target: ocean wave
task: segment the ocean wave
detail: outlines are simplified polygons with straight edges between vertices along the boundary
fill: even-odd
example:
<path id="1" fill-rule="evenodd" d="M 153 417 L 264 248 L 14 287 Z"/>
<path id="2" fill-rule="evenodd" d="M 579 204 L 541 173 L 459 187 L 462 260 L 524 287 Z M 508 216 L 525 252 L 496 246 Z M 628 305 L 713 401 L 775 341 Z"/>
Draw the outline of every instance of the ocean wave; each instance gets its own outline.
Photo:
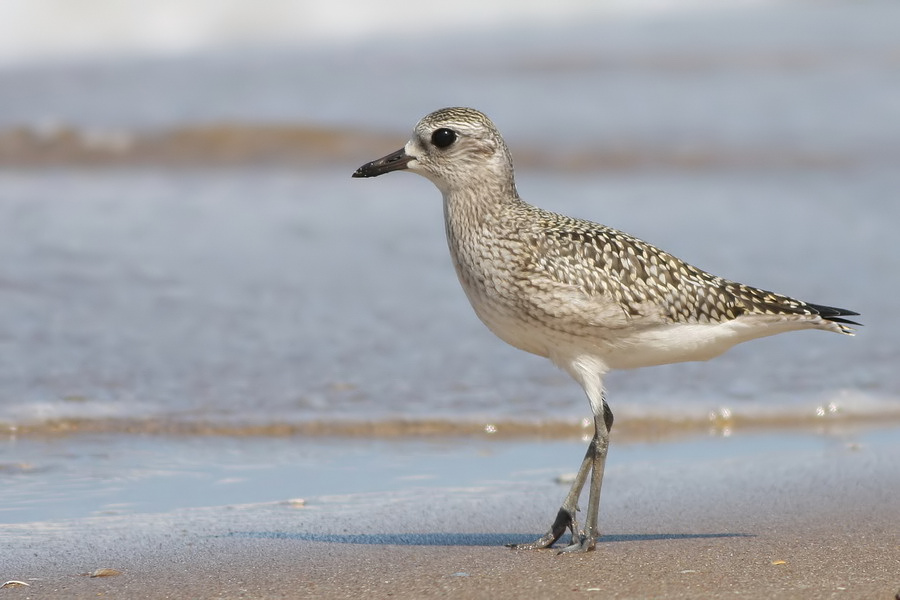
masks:
<path id="1" fill-rule="evenodd" d="M 252 437 L 292 437 L 415 438 L 451 437 L 473 437 L 503 439 L 546 439 L 589 438 L 593 430 L 590 419 L 508 418 L 488 420 L 474 416 L 455 418 L 442 416 L 413 418 L 391 417 L 354 420 L 336 417 L 289 420 L 282 417 L 272 421 L 263 421 L 250 415 L 231 415 L 226 418 L 191 417 L 157 414 L 147 408 L 140 416 L 124 416 L 121 407 L 96 407 L 77 414 L 70 410 L 53 410 L 43 404 L 33 406 L 31 411 L 21 406 L 16 420 L 0 420 L 0 431 L 10 436 L 54 436 L 109 433 L 147 435 Z M 619 411 L 615 426 L 616 439 L 627 441 L 659 440 L 688 435 L 707 434 L 727 436 L 740 431 L 784 429 L 839 429 L 843 427 L 894 425 L 900 422 L 900 406 L 895 398 L 878 398 L 866 394 L 845 392 L 820 405 L 809 407 L 804 406 L 760 408 L 723 407 L 712 411 Z"/>
<path id="2" fill-rule="evenodd" d="M 18 127 L 0 131 L 0 167 L 56 167 L 61 166 L 104 167 L 137 166 L 189 167 L 247 165 L 254 166 L 322 165 L 339 160 L 365 161 L 383 154 L 405 143 L 406 135 L 293 124 L 222 123 L 181 127 L 163 131 L 89 130 L 61 124 L 38 127 Z M 517 165 L 570 172 L 661 167 L 687 170 L 713 168 L 813 168 L 847 166 L 860 159 L 835 153 L 745 148 L 725 148 L 713 146 L 664 148 L 658 145 L 628 144 L 618 139 L 615 148 L 581 147 L 564 149 L 519 147 L 516 151 Z"/>
<path id="3" fill-rule="evenodd" d="M 64 125 L 53 125 L 42 127 L 19 127 L 0 132 L 0 166 L 34 167 L 70 165 L 75 166 L 112 166 L 157 165 L 167 166 L 204 165 L 317 163 L 347 156 L 370 156 L 403 143 L 401 136 L 300 125 L 264 125 L 215 124 L 178 128 L 161 132 L 111 131 L 85 130 Z"/>
<path id="4" fill-rule="evenodd" d="M 56 0 L 33 0 L 29 2 L 0 3 L 0 61 L 12 63 L 30 60 L 77 56 L 119 56 L 123 54 L 168 55 L 222 48 L 286 45 L 345 43 L 377 36 L 411 36 L 438 21 L 445 31 L 470 31 L 536 24 L 582 22 L 586 19 L 605 19 L 684 12 L 713 7 L 721 10 L 721 4 L 712 0 L 683 0 L 677 3 L 654 0 L 610 0 L 600 3 L 589 0 L 568 0 L 553 3 L 483 2 L 476 0 L 457 0 L 451 12 L 427 3 L 410 3 L 394 0 L 378 2 L 286 2 L 282 0 L 263 0 L 252 3 L 230 0 L 215 3 L 177 0 L 161 0 L 151 3 L 136 3 L 123 10 L 115 3 L 92 0 L 83 0 L 77 4 Z M 745 0 L 728 4 L 737 7 L 767 4 L 766 0 Z"/>

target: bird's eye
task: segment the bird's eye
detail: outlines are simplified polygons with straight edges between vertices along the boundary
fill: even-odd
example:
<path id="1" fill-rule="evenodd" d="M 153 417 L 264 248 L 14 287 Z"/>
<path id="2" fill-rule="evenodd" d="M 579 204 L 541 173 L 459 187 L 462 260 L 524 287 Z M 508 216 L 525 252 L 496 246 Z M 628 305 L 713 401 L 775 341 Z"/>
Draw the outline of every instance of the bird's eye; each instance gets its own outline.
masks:
<path id="1" fill-rule="evenodd" d="M 431 140 L 432 144 L 438 148 L 445 149 L 455 142 L 458 136 L 456 132 L 447 128 L 439 128 L 432 133 Z"/>

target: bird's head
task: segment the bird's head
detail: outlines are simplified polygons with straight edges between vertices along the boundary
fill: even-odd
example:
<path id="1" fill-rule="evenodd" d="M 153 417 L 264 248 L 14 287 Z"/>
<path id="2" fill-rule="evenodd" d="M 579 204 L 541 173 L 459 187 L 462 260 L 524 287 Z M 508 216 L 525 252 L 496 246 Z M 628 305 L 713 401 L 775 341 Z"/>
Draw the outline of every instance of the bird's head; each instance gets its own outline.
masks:
<path id="1" fill-rule="evenodd" d="M 508 185 L 513 187 L 513 169 L 509 151 L 496 127 L 482 112 L 469 108 L 445 108 L 429 114 L 418 122 L 411 138 L 402 149 L 361 166 L 352 177 L 374 177 L 391 171 L 406 170 L 422 175 L 432 181 L 445 195 L 459 190 Z"/>

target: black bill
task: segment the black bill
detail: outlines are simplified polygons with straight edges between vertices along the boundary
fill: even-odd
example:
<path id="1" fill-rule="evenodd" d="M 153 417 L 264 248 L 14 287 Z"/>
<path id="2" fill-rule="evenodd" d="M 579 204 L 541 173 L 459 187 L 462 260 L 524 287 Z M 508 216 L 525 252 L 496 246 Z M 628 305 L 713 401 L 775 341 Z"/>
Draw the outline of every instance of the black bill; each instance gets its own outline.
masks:
<path id="1" fill-rule="evenodd" d="M 375 177 L 392 171 L 401 170 L 407 168 L 408 164 L 414 158 L 405 153 L 405 149 L 401 149 L 388 155 L 368 163 L 360 167 L 353 173 L 352 177 L 359 178 Z"/>

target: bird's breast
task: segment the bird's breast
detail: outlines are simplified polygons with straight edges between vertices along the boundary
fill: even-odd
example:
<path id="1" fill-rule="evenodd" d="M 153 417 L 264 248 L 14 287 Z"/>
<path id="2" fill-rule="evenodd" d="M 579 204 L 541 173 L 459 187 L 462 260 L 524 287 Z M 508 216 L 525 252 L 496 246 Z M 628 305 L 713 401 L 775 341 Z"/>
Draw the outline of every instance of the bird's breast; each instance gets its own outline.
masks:
<path id="1" fill-rule="evenodd" d="M 572 336 L 565 332 L 555 330 L 552 323 L 536 309 L 535 300 L 541 296 L 531 265 L 530 250 L 522 237 L 497 235 L 497 230 L 481 231 L 472 227 L 461 233 L 448 225 L 448 242 L 454 267 L 461 285 L 477 316 L 498 337 L 512 346 L 540 356 L 547 356 L 554 347 L 568 343 Z"/>

